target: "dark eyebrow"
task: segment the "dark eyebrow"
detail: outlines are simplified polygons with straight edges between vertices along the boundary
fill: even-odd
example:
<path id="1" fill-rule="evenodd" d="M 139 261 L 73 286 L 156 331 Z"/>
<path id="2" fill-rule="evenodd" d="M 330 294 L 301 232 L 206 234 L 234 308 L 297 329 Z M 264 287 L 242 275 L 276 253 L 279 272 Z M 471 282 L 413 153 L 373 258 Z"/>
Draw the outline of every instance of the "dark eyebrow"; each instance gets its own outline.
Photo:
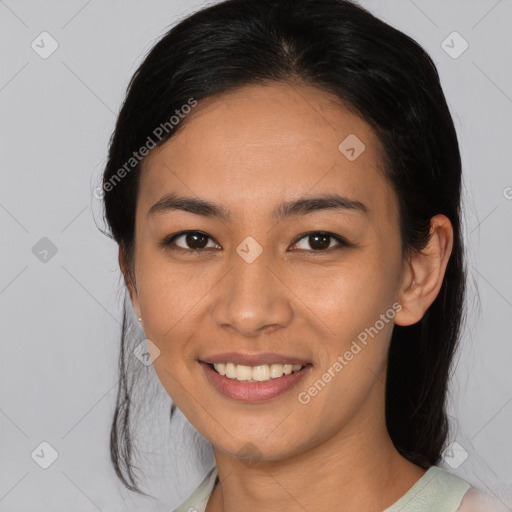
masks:
<path id="1" fill-rule="evenodd" d="M 300 198 L 301 199 L 280 203 L 273 211 L 272 218 L 276 221 L 278 221 L 291 216 L 302 215 L 321 210 L 348 210 L 367 215 L 369 211 L 368 207 L 359 201 L 350 199 L 336 194 L 326 194 L 321 196 Z M 172 210 L 180 210 L 207 217 L 216 217 L 228 222 L 231 222 L 231 216 L 229 211 L 222 205 L 214 202 L 192 197 L 179 196 L 173 192 L 165 195 L 149 209 L 148 216 L 161 213 L 165 213 Z"/>

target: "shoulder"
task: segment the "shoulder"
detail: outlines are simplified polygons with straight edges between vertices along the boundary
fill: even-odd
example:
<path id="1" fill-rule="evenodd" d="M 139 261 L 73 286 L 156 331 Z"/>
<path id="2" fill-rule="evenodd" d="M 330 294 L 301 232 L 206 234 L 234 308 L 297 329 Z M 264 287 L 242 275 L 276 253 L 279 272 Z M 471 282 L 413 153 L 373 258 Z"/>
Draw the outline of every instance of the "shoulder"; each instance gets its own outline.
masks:
<path id="1" fill-rule="evenodd" d="M 471 486 L 467 481 L 454 474 L 436 466 L 431 466 L 427 471 L 409 490 L 409 491 L 384 512 L 413 512 L 430 512 L 434 510 L 437 512 L 457 512 L 459 506 L 465 494 Z"/>
<path id="2" fill-rule="evenodd" d="M 433 511 L 440 512 L 507 512 L 511 510 L 491 496 L 476 488 L 459 476 L 437 466 L 431 466 L 423 476 L 413 486 L 408 492 L 384 512 L 429 512 Z"/>
<path id="3" fill-rule="evenodd" d="M 206 475 L 203 480 L 192 494 L 183 503 L 173 510 L 173 512 L 204 512 L 209 498 L 217 481 L 218 471 L 215 465 Z"/>
<path id="4" fill-rule="evenodd" d="M 510 510 L 498 500 L 492 496 L 472 486 L 465 494 L 457 511 L 458 512 L 506 512 Z"/>

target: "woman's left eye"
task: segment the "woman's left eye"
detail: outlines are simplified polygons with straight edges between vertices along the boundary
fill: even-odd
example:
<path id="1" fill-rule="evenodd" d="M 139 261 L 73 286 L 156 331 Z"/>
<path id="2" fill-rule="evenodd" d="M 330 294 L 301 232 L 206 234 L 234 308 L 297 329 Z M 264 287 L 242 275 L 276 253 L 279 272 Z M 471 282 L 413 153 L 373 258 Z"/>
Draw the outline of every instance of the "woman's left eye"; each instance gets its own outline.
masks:
<path id="1" fill-rule="evenodd" d="M 339 236 L 329 232 L 322 232 L 314 232 L 308 233 L 300 238 L 299 241 L 304 239 L 313 248 L 313 252 L 325 252 L 328 248 L 330 251 L 333 247 L 329 243 L 334 239 L 339 244 L 333 249 L 338 249 L 344 247 L 348 247 L 350 244 L 346 240 Z M 297 241 L 296 243 L 293 245 L 297 245 Z"/>

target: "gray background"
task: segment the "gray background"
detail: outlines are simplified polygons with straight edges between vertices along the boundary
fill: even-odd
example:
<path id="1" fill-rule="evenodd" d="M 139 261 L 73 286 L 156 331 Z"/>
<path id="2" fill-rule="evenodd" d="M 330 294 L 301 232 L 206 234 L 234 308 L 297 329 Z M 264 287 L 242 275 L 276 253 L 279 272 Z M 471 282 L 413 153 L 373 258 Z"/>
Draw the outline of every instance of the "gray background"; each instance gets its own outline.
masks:
<path id="1" fill-rule="evenodd" d="M 0 359 L 0 511 L 170 510 L 190 494 L 212 464 L 211 449 L 180 416 L 172 429 L 165 424 L 169 398 L 163 395 L 150 366 L 146 372 L 157 399 L 151 406 L 156 416 L 143 415 L 140 439 L 148 475 L 145 489 L 158 499 L 149 501 L 123 489 L 109 462 L 108 439 L 116 388 L 120 311 L 123 296 L 115 244 L 97 229 L 102 226 L 98 199 L 93 196 L 105 161 L 107 146 L 128 81 L 147 51 L 171 24 L 204 4 L 198 2 L 159 0 L 145 2 L 108 0 L 26 1 L 0 0 L 0 224 L 2 247 L 0 254 L 0 318 L 2 355 Z M 443 466 L 489 492 L 493 491 L 512 511 L 512 274 L 510 270 L 512 239 L 511 115 L 512 111 L 512 2 L 508 0 L 453 1 L 439 0 L 366 0 L 361 3 L 387 22 L 412 36 L 430 53 L 438 68 L 460 139 L 464 168 L 465 234 L 468 246 L 469 284 L 469 312 L 450 396 L 451 441 L 456 441 L 469 456 L 461 463 L 461 449 L 449 453 Z M 34 41 L 47 52 L 51 41 L 38 36 L 45 30 L 58 42 L 58 49 L 45 60 L 30 45 Z M 34 461 L 50 457 L 50 450 L 39 445 L 45 441 L 58 452 L 58 459 L 46 470 Z M 447 37 L 455 30 L 470 44 L 466 51 L 454 59 L 464 41 Z M 451 47 L 452 57 L 443 49 L 442 42 Z"/>

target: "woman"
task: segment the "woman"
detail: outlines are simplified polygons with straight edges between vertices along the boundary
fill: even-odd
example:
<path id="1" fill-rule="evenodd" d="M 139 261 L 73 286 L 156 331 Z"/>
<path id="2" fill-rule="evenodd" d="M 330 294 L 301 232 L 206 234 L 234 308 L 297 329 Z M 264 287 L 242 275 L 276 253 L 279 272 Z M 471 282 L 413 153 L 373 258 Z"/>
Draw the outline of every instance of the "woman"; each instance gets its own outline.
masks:
<path id="1" fill-rule="evenodd" d="M 106 219 L 119 246 L 119 261 L 132 304 L 147 339 L 148 356 L 165 391 L 198 432 L 212 444 L 216 463 L 195 492 L 176 511 L 231 512 L 237 510 L 456 511 L 476 506 L 475 490 L 466 481 L 438 467 L 448 435 L 445 401 L 452 359 L 456 350 L 464 308 L 465 270 L 460 218 L 461 163 L 456 134 L 434 64 L 418 43 L 346 0 L 228 0 L 197 12 L 174 27 L 153 48 L 133 77 L 115 128 L 103 180 Z M 125 311 L 118 404 L 112 427 L 112 457 L 117 473 L 128 488 L 139 492 L 131 464 L 129 328 Z"/>

